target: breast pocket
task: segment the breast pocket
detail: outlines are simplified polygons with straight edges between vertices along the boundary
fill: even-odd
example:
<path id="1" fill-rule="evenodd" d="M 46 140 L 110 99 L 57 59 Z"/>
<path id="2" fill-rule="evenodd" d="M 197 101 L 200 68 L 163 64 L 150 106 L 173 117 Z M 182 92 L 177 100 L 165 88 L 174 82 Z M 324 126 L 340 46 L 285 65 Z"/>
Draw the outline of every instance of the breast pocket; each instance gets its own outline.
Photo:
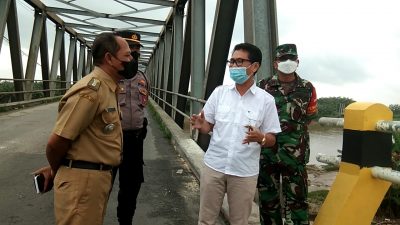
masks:
<path id="1" fill-rule="evenodd" d="M 216 121 L 227 122 L 231 119 L 230 118 L 231 107 L 227 105 L 219 105 L 216 112 L 215 119 Z"/>
<path id="2" fill-rule="evenodd" d="M 248 110 L 245 112 L 244 119 L 242 122 L 242 125 L 247 126 L 249 125 L 254 127 L 259 128 L 260 127 L 262 122 L 260 112 L 257 110 Z"/>
<path id="3" fill-rule="evenodd" d="M 109 107 L 102 112 L 101 117 L 101 121 L 102 123 L 100 128 L 103 135 L 109 136 L 113 136 L 119 133 L 120 121 L 120 116 L 116 108 L 112 107 Z"/>
<path id="4" fill-rule="evenodd" d="M 300 122 L 305 118 L 308 105 L 309 97 L 307 93 L 300 92 L 293 96 L 292 99 L 289 109 L 289 113 L 291 117 L 291 119 L 295 121 Z"/>

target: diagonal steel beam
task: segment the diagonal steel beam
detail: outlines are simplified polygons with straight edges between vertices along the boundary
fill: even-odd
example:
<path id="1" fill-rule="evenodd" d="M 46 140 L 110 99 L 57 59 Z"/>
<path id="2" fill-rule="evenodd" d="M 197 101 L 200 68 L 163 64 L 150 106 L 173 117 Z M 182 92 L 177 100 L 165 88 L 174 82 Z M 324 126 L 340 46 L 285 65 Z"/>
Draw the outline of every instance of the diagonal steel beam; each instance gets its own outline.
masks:
<path id="1" fill-rule="evenodd" d="M 35 17 L 30 46 L 28 59 L 26 68 L 25 79 L 33 80 L 35 76 L 35 73 L 37 62 L 41 37 L 43 26 L 45 20 L 45 16 L 37 10 L 35 10 Z M 30 91 L 34 88 L 33 87 L 32 81 L 27 81 L 25 84 L 25 89 L 26 91 Z M 32 96 L 32 93 L 27 93 L 25 96 L 25 100 L 30 100 Z"/>
<path id="2" fill-rule="evenodd" d="M 67 27 L 76 28 L 83 28 L 94 29 L 98 28 L 98 30 L 103 31 L 111 31 L 114 29 L 110 28 L 109 28 L 98 25 L 95 26 L 91 24 L 87 24 L 71 23 L 65 23 L 63 24 Z"/>
<path id="3" fill-rule="evenodd" d="M 92 12 L 80 10 L 54 7 L 46 7 L 46 11 L 56 13 L 64 13 L 76 15 L 91 16 L 93 16 L 99 18 L 104 18 L 117 19 L 123 21 L 129 21 L 143 23 L 160 25 L 164 25 L 165 21 L 149 19 L 140 18 L 136 17 L 122 16 L 117 16 L 109 17 L 112 15 L 105 13 L 98 13 L 96 14 Z"/>
<path id="4" fill-rule="evenodd" d="M 204 99 L 208 99 L 212 92 L 215 88 L 223 83 L 224 76 L 226 67 L 226 61 L 228 57 L 233 32 L 239 0 L 234 0 L 228 1 L 218 0 L 214 18 L 214 22 L 211 39 L 207 66 L 206 73 L 206 85 L 205 90 Z"/>
<path id="5" fill-rule="evenodd" d="M 12 65 L 13 79 L 23 79 L 24 77 L 23 66 L 21 54 L 21 48 L 19 32 L 18 16 L 17 12 L 16 1 L 12 1 L 12 2 L 9 6 L 9 10 L 7 22 L 8 36 L 9 40 L 11 60 Z M 23 81 L 19 80 L 20 81 L 14 81 L 14 87 L 15 91 L 24 91 Z M 20 93 L 16 94 L 18 101 L 24 101 L 24 95 Z"/>
<path id="6" fill-rule="evenodd" d="M 81 42 L 85 43 L 85 39 L 84 39 L 81 37 L 79 35 L 76 31 L 70 28 L 64 26 L 64 21 L 54 13 L 46 11 L 47 6 L 40 1 L 42 0 L 23 0 L 30 5 L 35 9 L 44 12 L 42 11 L 46 12 L 47 16 L 47 18 L 54 22 L 56 24 L 60 25 L 61 27 L 65 27 L 65 30 L 72 35 L 77 37 Z"/>
<path id="7" fill-rule="evenodd" d="M 133 14 L 138 13 L 142 13 L 144 12 L 156 10 L 165 8 L 165 6 L 154 6 L 156 7 L 151 7 L 143 9 L 137 10 L 133 10 L 129 11 L 116 14 L 113 14 L 108 17 L 111 18 L 118 16 Z"/>
<path id="8" fill-rule="evenodd" d="M 7 21 L 9 11 L 11 0 L 4 0 L 0 1 L 0 53 L 1 51 L 2 43 L 4 35 L 5 28 Z M 15 5 L 15 0 L 14 3 Z"/>
<path id="9" fill-rule="evenodd" d="M 164 6 L 173 7 L 175 5 L 174 1 L 160 0 L 127 0 L 125 1 L 135 2 L 151 4 L 156 5 L 160 5 Z"/>

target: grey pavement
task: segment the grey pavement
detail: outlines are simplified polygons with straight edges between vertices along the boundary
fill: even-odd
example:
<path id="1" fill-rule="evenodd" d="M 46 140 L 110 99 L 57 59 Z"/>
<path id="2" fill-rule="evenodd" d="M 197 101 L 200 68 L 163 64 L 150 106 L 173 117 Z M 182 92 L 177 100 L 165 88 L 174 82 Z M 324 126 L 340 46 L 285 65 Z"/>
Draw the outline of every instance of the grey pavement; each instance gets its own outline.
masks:
<path id="1" fill-rule="evenodd" d="M 42 194 L 35 194 L 34 189 L 32 171 L 48 163 L 45 157 L 45 147 L 57 114 L 57 103 L 54 103 L 0 114 L 0 225 L 41 225 L 54 224 L 53 205 L 53 192 Z M 199 204 L 199 184 L 190 167 L 160 130 L 159 125 L 150 114 L 149 117 L 149 129 L 144 148 L 145 148 L 144 160 L 146 165 L 144 168 L 145 180 L 138 198 L 137 211 L 134 220 L 134 224 L 148 225 L 186 225 L 197 224 Z M 116 215 L 118 177 L 110 197 L 104 224 L 117 224 Z"/>

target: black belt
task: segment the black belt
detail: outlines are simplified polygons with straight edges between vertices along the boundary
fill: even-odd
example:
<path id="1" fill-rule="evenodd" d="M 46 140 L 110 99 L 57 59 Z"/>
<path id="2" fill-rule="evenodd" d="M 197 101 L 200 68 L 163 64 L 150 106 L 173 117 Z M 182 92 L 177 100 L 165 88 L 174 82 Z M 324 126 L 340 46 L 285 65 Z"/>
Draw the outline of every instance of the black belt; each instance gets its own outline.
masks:
<path id="1" fill-rule="evenodd" d="M 84 161 L 77 160 L 63 159 L 61 164 L 71 168 L 87 169 L 94 170 L 100 170 L 105 171 L 112 170 L 113 168 L 112 166 L 99 163 L 95 163 Z"/>
<path id="2" fill-rule="evenodd" d="M 132 130 L 123 130 L 123 133 L 130 135 L 140 135 L 142 132 L 143 128 L 138 128 L 140 129 Z"/>

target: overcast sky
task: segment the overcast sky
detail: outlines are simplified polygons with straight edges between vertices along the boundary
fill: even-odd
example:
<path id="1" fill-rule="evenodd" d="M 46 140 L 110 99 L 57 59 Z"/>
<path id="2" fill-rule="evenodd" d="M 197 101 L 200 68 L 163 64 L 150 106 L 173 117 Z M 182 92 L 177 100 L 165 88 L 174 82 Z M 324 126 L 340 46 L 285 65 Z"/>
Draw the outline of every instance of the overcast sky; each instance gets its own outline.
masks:
<path id="1" fill-rule="evenodd" d="M 304 78 L 310 80 L 316 86 L 318 97 L 328 97 L 337 96 L 348 97 L 358 101 L 378 102 L 386 104 L 400 104 L 400 76 L 399 72 L 400 62 L 400 15 L 400 1 L 396 0 L 375 1 L 371 0 L 337 0 L 333 1 L 319 0 L 300 1 L 296 0 L 277 0 L 279 43 L 295 43 L 298 49 L 300 64 L 297 72 Z M 0 78 L 11 78 L 11 63 L 9 57 L 8 41 L 3 40 L 0 57 Z M 30 34 L 24 36 L 29 41 L 32 27 L 20 21 L 33 21 L 33 11 L 28 8 L 19 6 L 20 22 L 21 30 L 25 31 L 19 35 Z M 232 46 L 243 41 L 243 21 L 242 5 L 240 1 L 232 42 Z M 207 24 L 206 31 L 207 49 L 211 33 L 216 0 L 207 0 L 206 12 Z M 25 52 L 28 53 L 28 41 L 20 40 Z M 48 29 L 49 36 L 55 34 L 51 24 Z M 233 83 L 227 75 L 224 83 Z M 53 39 L 49 38 L 49 46 L 53 46 Z M 23 55 L 24 65 L 27 57 Z"/>
<path id="2" fill-rule="evenodd" d="M 371 0 L 337 0 L 333 1 L 315 0 L 300 1 L 296 0 L 277 0 L 279 43 L 293 43 L 297 45 L 300 62 L 298 72 L 302 77 L 311 81 L 316 88 L 319 97 L 343 96 L 351 98 L 357 101 L 376 102 L 387 104 L 400 104 L 400 22 L 400 1 L 396 0 L 375 1 Z M 232 42 L 232 46 L 243 41 L 242 7 L 240 3 Z M 231 79 L 226 77 L 225 83 L 232 83 Z M 208 19 L 212 12 L 207 12 Z M 211 29 L 209 24 L 206 29 Z"/>

